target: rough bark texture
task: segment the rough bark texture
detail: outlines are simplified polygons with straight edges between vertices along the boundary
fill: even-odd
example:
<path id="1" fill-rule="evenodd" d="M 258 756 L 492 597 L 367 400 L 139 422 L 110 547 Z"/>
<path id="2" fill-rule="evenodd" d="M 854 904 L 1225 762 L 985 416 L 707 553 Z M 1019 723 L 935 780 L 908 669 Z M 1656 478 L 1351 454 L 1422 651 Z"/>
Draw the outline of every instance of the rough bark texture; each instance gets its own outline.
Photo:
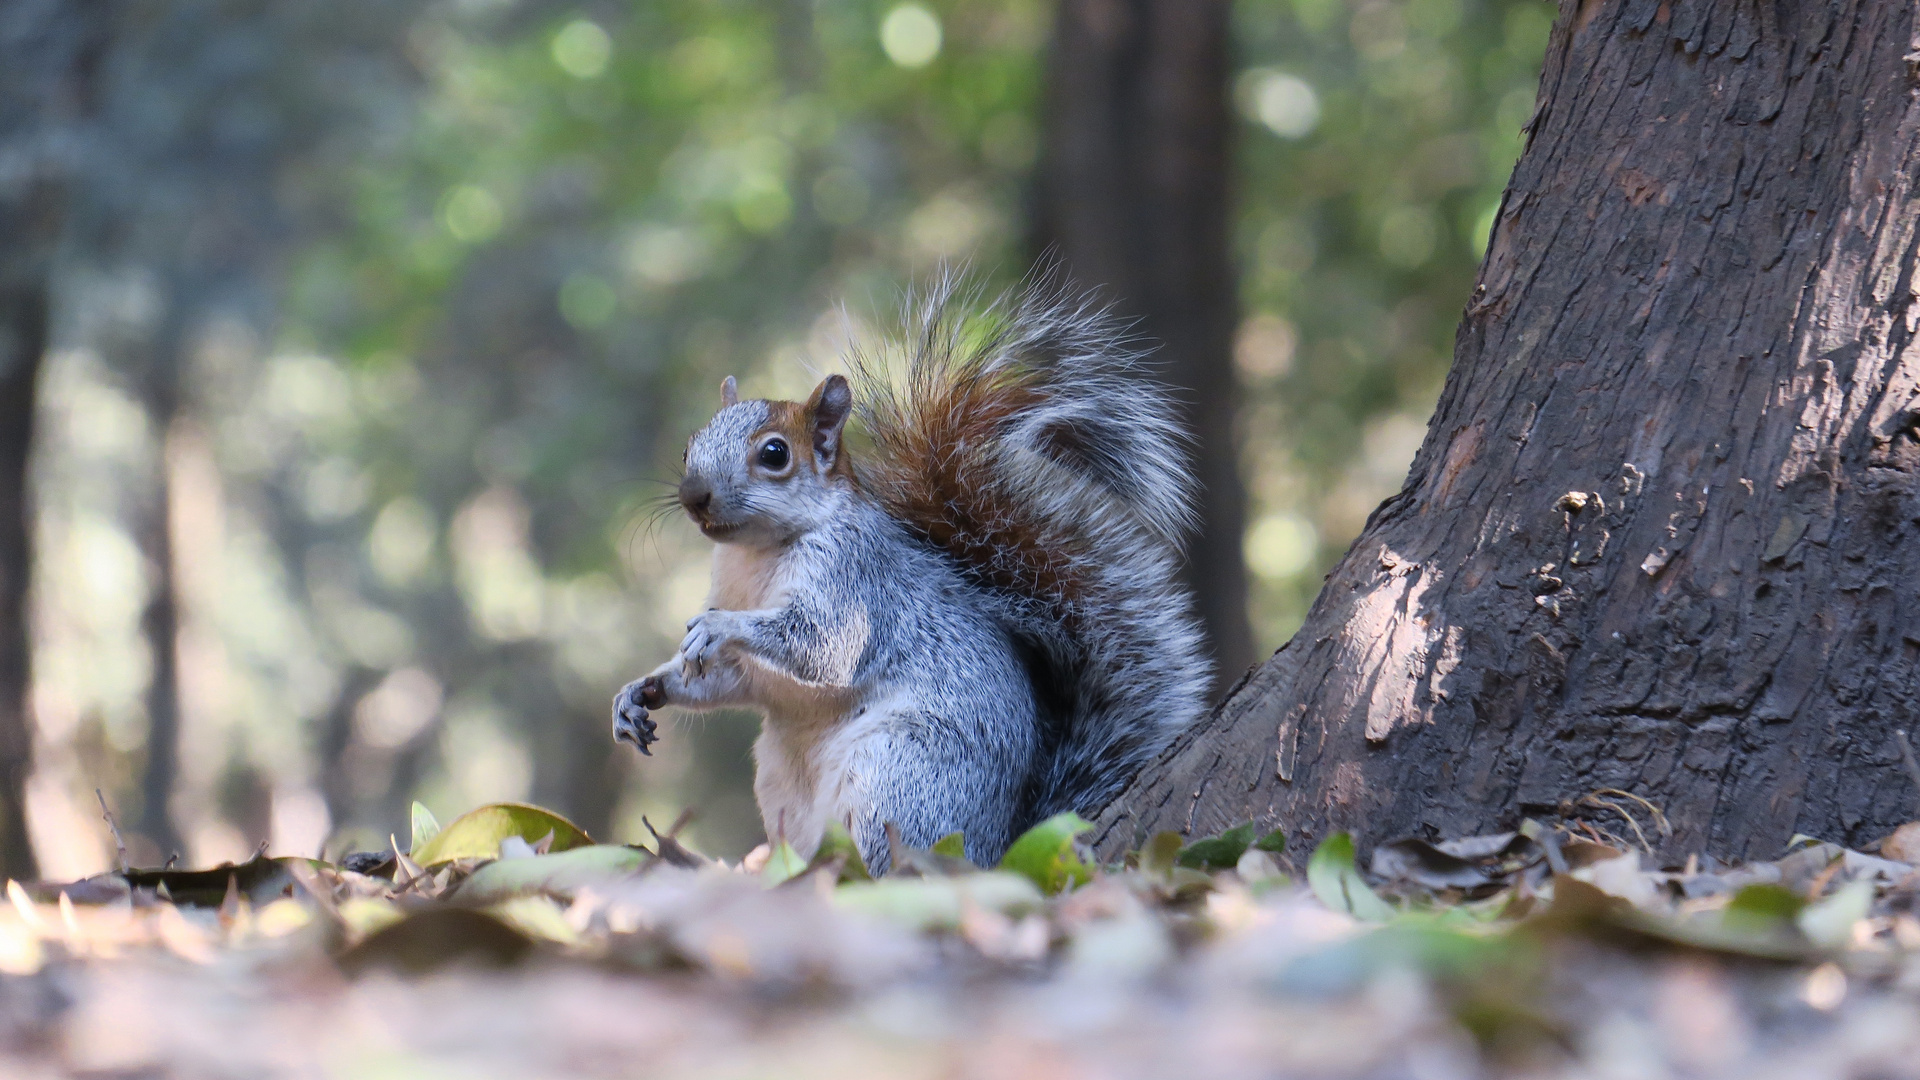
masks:
<path id="1" fill-rule="evenodd" d="M 1164 376 L 1187 402 L 1199 441 L 1195 468 L 1204 487 L 1203 524 L 1189 554 L 1190 575 L 1226 686 L 1254 661 L 1241 548 L 1246 506 L 1233 430 L 1234 390 L 1231 349 L 1237 310 L 1229 237 L 1230 213 L 1229 5 L 1223 0 L 1063 0 L 1059 7 L 1048 70 L 1047 127 L 1037 217 L 1040 246 L 1059 258 L 1074 281 L 1115 299 L 1146 339 L 1160 343 Z"/>
<path id="2" fill-rule="evenodd" d="M 1913 6 L 1908 4 L 1592 0 L 1564 4 L 1549 48 L 1537 112 L 1458 336 L 1454 367 L 1404 490 L 1381 506 L 1328 582 L 1299 635 L 1237 690 L 1213 720 L 1108 808 L 1099 838 L 1108 851 L 1147 828 L 1208 832 L 1250 817 L 1286 828 L 1297 855 L 1331 829 L 1353 829 L 1370 843 L 1406 834 L 1464 835 L 1513 825 L 1522 815 L 1571 814 L 1632 840 L 1636 823 L 1666 855 L 1774 856 L 1796 831 L 1864 845 L 1916 814 L 1916 791 L 1900 767 L 1894 731 L 1912 723 L 1920 687 L 1920 353 L 1914 345 L 1919 151 Z M 1650 810 L 1607 790 L 1629 792 L 1664 810 L 1673 832 L 1663 843 Z"/>

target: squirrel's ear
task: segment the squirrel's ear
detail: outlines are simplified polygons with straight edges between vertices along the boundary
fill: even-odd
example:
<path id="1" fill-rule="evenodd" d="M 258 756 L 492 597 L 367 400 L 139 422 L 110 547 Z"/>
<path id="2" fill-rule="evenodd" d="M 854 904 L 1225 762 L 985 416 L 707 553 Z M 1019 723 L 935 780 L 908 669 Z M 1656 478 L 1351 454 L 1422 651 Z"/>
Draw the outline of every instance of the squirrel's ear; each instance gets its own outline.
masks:
<path id="1" fill-rule="evenodd" d="M 851 393 L 848 381 L 843 375 L 835 374 L 825 379 L 813 392 L 807 404 L 807 411 L 812 427 L 812 440 L 816 457 L 822 469 L 829 469 L 835 464 L 840 451 L 842 431 L 851 411 Z"/>
<path id="2" fill-rule="evenodd" d="M 738 396 L 736 379 L 730 374 L 723 381 L 721 388 L 723 407 L 729 407 L 738 403 Z"/>

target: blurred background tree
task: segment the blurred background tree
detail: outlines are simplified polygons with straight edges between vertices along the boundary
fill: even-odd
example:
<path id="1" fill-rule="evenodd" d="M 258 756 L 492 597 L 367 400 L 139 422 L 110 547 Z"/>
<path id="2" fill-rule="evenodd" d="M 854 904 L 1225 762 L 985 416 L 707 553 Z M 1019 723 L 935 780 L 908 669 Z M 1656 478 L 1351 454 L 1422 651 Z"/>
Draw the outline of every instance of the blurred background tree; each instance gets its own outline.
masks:
<path id="1" fill-rule="evenodd" d="M 1184 404 L 1196 439 L 1193 468 L 1200 487 L 1200 522 L 1189 548 L 1186 572 L 1215 657 L 1221 690 L 1255 661 L 1242 550 L 1245 527 L 1245 494 L 1233 421 L 1238 402 L 1231 354 L 1238 307 L 1231 243 L 1230 5 L 1223 0 L 1061 0 L 1046 64 L 1042 161 L 1037 180 L 1036 234 L 1047 252 L 1057 256 L 1077 286 L 1095 288 L 1133 322 L 1135 333 L 1159 345 L 1154 366 Z"/>
<path id="2" fill-rule="evenodd" d="M 1552 9 L 1544 0 L 1255 0 L 1204 8 L 1218 33 L 1181 76 L 1215 103 L 1217 168 L 1160 225 L 1217 221 L 1213 275 L 1164 301 L 1081 263 L 1059 222 L 1075 208 L 1068 137 L 1088 134 L 1059 110 L 1069 8 L 1097 20 L 1142 4 L 1003 0 L 649 0 L 645 3 L 460 0 L 349 4 L 128 2 L 107 6 L 97 115 L 63 118 L 78 176 L 49 277 L 52 343 L 38 376 L 32 612 L 34 771 L 24 790 L 33 841 L 48 875 L 82 874 L 109 864 L 91 789 L 103 788 L 147 857 L 237 858 L 262 841 L 288 852 L 384 844 L 417 796 L 444 818 L 483 800 L 531 798 L 619 839 L 696 806 L 695 843 L 734 856 L 758 840 L 746 716 L 674 720 L 650 760 L 609 744 L 606 705 L 617 686 L 669 653 L 705 592 L 707 545 L 675 515 L 651 518 L 688 434 L 714 409 L 724 374 L 754 395 L 797 396 L 888 315 L 903 288 L 954 261 L 995 285 L 1014 283 L 1048 245 L 1176 346 L 1184 296 L 1208 301 L 1213 376 L 1187 382 L 1216 456 L 1209 487 L 1244 501 L 1196 565 L 1218 583 L 1215 625 L 1246 613 L 1232 665 L 1269 653 L 1296 628 L 1325 571 L 1376 503 L 1399 488 L 1443 376 L 1452 330 L 1530 109 Z M 29 143 L 10 120 L 0 150 L 11 169 Z"/>

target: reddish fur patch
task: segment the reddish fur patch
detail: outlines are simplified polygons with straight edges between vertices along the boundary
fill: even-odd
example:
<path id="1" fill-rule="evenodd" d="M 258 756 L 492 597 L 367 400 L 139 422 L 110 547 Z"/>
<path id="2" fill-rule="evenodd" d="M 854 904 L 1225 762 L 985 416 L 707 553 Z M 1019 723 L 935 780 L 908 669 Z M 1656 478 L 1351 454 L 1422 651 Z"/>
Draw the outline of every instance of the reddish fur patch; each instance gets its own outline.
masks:
<path id="1" fill-rule="evenodd" d="M 808 468 L 816 467 L 816 456 L 813 438 L 815 400 L 804 403 L 781 400 L 768 400 L 769 418 L 750 438 L 756 445 L 764 435 L 776 432 L 785 437 L 799 465 Z M 831 476 L 843 476 L 850 480 L 855 479 L 845 446 L 827 473 Z"/>
<path id="2" fill-rule="evenodd" d="M 811 468 L 814 462 L 810 420 L 803 404 L 790 401 L 768 400 L 769 418 L 750 438 L 750 442 L 757 445 L 764 435 L 777 432 L 785 437 L 798 463 Z"/>
<path id="3" fill-rule="evenodd" d="M 877 453 L 861 467 L 862 485 L 896 518 L 994 585 L 1044 601 L 1062 612 L 1071 608 L 1083 584 L 1074 577 L 1074 557 L 1084 545 L 1078 538 L 1051 526 L 1001 483 L 983 454 L 998 441 L 1006 424 L 1044 399 L 1041 374 L 1028 368 L 990 372 L 963 363 L 940 366 L 930 378 L 913 380 L 891 403 L 897 407 L 878 411 L 869 424 Z"/>

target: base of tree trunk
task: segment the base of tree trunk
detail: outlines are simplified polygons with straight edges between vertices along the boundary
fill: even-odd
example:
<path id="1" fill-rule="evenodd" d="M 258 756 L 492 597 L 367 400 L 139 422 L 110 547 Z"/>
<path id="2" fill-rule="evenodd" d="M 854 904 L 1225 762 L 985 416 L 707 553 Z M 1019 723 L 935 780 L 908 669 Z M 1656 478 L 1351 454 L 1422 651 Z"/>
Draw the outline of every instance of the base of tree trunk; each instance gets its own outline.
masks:
<path id="1" fill-rule="evenodd" d="M 1113 803 L 1095 835 L 1106 852 L 1158 828 L 1205 834 L 1249 819 L 1286 829 L 1298 852 L 1335 828 L 1355 831 L 1366 844 L 1406 835 L 1460 836 L 1513 827 L 1527 815 L 1583 819 L 1598 833 L 1675 857 L 1698 850 L 1740 859 L 1773 856 L 1798 832 L 1865 847 L 1920 810 L 1896 737 L 1920 708 L 1920 352 L 1914 347 L 1920 133 L 1912 7 L 1855 2 L 1824 6 L 1601 0 L 1563 6 L 1548 52 L 1539 105 L 1458 336 L 1454 367 L 1404 491 L 1376 510 L 1291 643 L 1240 686 L 1216 716 Z"/>

